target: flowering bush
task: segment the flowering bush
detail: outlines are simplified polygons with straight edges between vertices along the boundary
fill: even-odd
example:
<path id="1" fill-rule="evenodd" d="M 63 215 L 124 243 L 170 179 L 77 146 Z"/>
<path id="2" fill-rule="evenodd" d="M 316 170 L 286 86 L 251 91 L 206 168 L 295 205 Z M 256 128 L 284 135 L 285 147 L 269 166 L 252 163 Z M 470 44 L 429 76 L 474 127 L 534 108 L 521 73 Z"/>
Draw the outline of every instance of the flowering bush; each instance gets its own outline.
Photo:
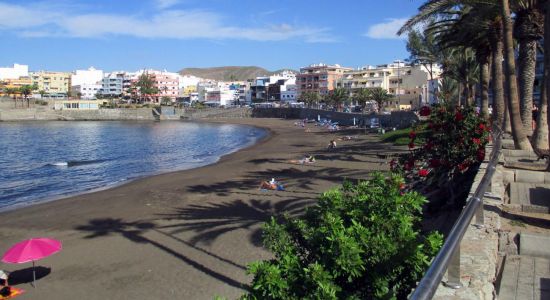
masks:
<path id="1" fill-rule="evenodd" d="M 416 133 L 414 129 L 409 134 L 409 154 L 401 157 L 398 161 L 393 161 L 391 165 L 392 169 L 403 173 L 409 184 L 410 189 L 419 183 L 423 184 L 422 189 L 427 192 L 451 183 L 461 177 L 470 170 L 475 169 L 485 157 L 485 147 L 490 137 L 489 128 L 486 121 L 471 108 L 452 108 L 441 106 L 432 109 L 427 124 L 427 132 L 423 144 L 416 144 Z"/>
<path id="2" fill-rule="evenodd" d="M 440 248 L 443 242 L 442 235 L 436 232 L 425 233 L 420 230 L 421 212 L 426 199 L 416 192 L 402 192 L 403 178 L 393 173 L 389 178 L 380 173 L 373 173 L 371 179 L 355 184 L 348 182 L 323 194 L 315 205 L 308 208 L 305 214 L 297 218 L 285 217 L 278 221 L 273 217 L 264 227 L 264 245 L 273 252 L 273 259 L 252 263 L 247 271 L 254 276 L 248 292 L 242 299 L 406 299 L 429 265 L 432 258 Z"/>

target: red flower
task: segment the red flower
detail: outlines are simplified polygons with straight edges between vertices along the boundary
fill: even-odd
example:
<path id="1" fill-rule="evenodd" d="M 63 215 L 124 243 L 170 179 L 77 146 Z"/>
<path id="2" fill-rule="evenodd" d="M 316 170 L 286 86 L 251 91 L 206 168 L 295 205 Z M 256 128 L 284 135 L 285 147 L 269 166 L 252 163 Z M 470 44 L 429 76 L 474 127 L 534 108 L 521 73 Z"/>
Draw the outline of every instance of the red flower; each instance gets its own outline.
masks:
<path id="1" fill-rule="evenodd" d="M 421 115 L 419 116 L 429 116 L 431 113 L 431 109 L 427 106 L 423 106 L 425 107 L 422 107 L 419 114 Z"/>
<path id="2" fill-rule="evenodd" d="M 414 149 L 415 145 L 414 142 L 410 142 L 408 145 L 409 149 Z"/>
<path id="3" fill-rule="evenodd" d="M 418 173 L 418 175 L 422 177 L 426 177 L 429 173 L 429 170 L 425 169 L 420 169 Z"/>
<path id="4" fill-rule="evenodd" d="M 415 139 L 416 137 L 416 133 L 414 130 L 410 132 L 409 135 L 410 139 Z"/>
<path id="5" fill-rule="evenodd" d="M 479 129 L 483 131 L 486 130 L 487 127 L 484 125 L 486 124 L 480 123 L 478 127 Z"/>
<path id="6" fill-rule="evenodd" d="M 404 183 L 400 183 L 399 185 L 399 189 L 402 190 L 405 188 L 405 184 Z"/>
<path id="7" fill-rule="evenodd" d="M 439 167 L 441 164 L 439 160 L 437 159 L 431 159 L 430 162 L 430 167 L 435 168 Z"/>
<path id="8" fill-rule="evenodd" d="M 480 163 L 481 162 L 484 160 L 485 156 L 485 149 L 482 148 L 478 149 L 476 156 L 477 154 L 477 159 Z"/>
<path id="9" fill-rule="evenodd" d="M 469 166 L 469 162 L 467 161 L 464 162 L 459 164 L 458 166 L 458 170 L 461 172 L 465 171 Z"/>
<path id="10" fill-rule="evenodd" d="M 460 121 L 464 119 L 464 118 L 461 112 L 459 111 L 458 110 L 455 114 L 455 121 L 459 122 Z"/>
<path id="11" fill-rule="evenodd" d="M 479 138 L 472 138 L 472 142 L 477 145 L 480 145 L 481 141 Z"/>
<path id="12" fill-rule="evenodd" d="M 424 149 L 429 151 L 430 150 L 433 148 L 434 144 L 430 141 L 429 141 L 424 145 Z"/>

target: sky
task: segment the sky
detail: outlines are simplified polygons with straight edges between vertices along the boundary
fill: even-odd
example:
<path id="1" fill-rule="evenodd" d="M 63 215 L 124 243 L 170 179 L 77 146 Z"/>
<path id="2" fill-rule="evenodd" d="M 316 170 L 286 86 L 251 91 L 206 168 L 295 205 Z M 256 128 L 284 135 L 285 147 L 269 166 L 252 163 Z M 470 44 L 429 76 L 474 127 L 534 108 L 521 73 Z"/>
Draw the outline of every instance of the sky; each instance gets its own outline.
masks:
<path id="1" fill-rule="evenodd" d="M 285 68 L 295 69 L 315 63 L 338 64 L 349 67 L 381 64 L 408 57 L 405 37 L 398 37 L 395 33 L 404 21 L 416 13 L 423 0 L 350 0 L 346 1 L 310 0 L 53 0 L 32 1 L 22 0 L 0 0 L 0 67 L 6 67 L 16 63 L 29 65 L 30 70 L 72 71 L 78 69 L 86 69 L 91 66 L 106 71 L 122 70 L 133 71 L 144 68 L 177 71 L 185 67 L 246 66 L 259 66 L 272 71 Z"/>

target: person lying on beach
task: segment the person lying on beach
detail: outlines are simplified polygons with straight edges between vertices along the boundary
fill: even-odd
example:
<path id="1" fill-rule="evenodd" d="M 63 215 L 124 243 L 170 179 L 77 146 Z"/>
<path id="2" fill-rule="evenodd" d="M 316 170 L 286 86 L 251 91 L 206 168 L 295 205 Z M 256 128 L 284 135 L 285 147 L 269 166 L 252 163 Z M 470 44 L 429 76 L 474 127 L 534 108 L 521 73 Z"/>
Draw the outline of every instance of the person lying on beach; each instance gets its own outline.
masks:
<path id="1" fill-rule="evenodd" d="M 272 177 L 271 181 L 262 181 L 260 185 L 259 189 L 272 190 L 284 190 L 284 189 L 283 185 L 278 182 L 273 178 Z"/>
<path id="2" fill-rule="evenodd" d="M 354 138 L 351 136 L 345 136 L 340 138 L 337 140 L 346 141 L 351 140 Z"/>
<path id="3" fill-rule="evenodd" d="M 315 163 L 315 159 L 314 156 L 310 155 L 308 156 L 306 155 L 303 159 L 297 160 L 291 160 L 288 162 L 295 164 L 310 164 Z"/>

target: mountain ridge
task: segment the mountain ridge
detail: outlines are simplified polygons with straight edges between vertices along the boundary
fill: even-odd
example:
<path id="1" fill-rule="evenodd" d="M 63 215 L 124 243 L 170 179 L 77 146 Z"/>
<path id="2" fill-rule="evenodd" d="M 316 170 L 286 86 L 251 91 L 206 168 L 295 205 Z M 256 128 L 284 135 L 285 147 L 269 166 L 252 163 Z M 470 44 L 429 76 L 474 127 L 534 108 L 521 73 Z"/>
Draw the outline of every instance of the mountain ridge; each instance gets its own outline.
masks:
<path id="1" fill-rule="evenodd" d="M 222 67 L 199 68 L 183 68 L 178 73 L 182 75 L 191 75 L 206 79 L 211 79 L 221 81 L 245 81 L 248 79 L 253 79 L 259 76 L 268 76 L 285 71 L 290 71 L 297 73 L 295 70 L 289 69 L 282 69 L 274 71 L 269 71 L 263 68 L 255 66 L 220 66 Z"/>

